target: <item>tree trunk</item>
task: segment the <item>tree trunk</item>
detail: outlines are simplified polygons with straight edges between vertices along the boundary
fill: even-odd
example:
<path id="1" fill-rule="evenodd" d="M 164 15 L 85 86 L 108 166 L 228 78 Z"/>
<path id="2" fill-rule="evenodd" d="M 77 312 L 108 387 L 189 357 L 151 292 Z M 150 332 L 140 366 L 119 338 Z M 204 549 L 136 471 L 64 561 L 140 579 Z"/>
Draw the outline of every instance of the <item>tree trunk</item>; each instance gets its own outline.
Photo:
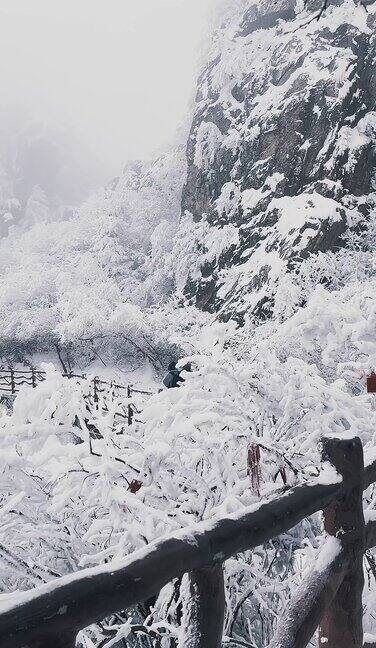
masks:
<path id="1" fill-rule="evenodd" d="M 186 575 L 183 580 L 186 590 L 184 594 L 182 627 L 178 647 L 183 648 L 221 648 L 224 621 L 225 601 L 223 571 L 222 564 L 217 566 L 194 571 Z"/>
<path id="2" fill-rule="evenodd" d="M 340 497 L 336 498 L 324 511 L 324 524 L 326 532 L 340 541 L 345 554 L 349 560 L 350 566 L 330 606 L 326 609 L 321 624 L 319 635 L 319 646 L 327 648 L 363 648 L 362 605 L 362 595 L 364 583 L 363 568 L 363 554 L 365 546 L 365 527 L 362 502 L 363 480 L 363 453 L 361 441 L 358 437 L 350 438 L 323 438 L 323 459 L 331 462 L 343 479 L 343 491 Z"/>

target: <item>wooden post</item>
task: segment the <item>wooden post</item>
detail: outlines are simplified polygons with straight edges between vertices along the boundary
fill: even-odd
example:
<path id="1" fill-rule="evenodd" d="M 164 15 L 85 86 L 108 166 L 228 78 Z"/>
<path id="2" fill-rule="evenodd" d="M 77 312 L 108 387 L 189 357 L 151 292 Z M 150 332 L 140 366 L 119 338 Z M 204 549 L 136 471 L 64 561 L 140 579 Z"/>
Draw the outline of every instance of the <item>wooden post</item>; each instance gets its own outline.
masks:
<path id="1" fill-rule="evenodd" d="M 132 406 L 130 402 L 128 402 L 127 410 L 128 418 L 128 426 L 131 426 L 133 422 L 133 410 Z M 132 394 L 131 386 L 128 383 L 127 388 L 127 398 L 130 399 Z"/>
<path id="2" fill-rule="evenodd" d="M 129 403 L 127 407 L 128 417 L 128 425 L 131 426 L 133 422 L 133 414 L 134 416 L 132 405 Z"/>
<path id="3" fill-rule="evenodd" d="M 98 389 L 97 384 L 98 378 L 96 377 L 94 377 L 93 382 L 93 395 L 94 403 L 98 403 L 99 399 L 98 394 Z"/>
<path id="4" fill-rule="evenodd" d="M 183 614 L 182 625 L 178 648 L 221 648 L 225 609 L 225 600 L 223 570 L 222 564 L 191 572 L 184 577 L 189 582 L 184 582 L 187 588 L 183 600 Z"/>
<path id="5" fill-rule="evenodd" d="M 32 374 L 31 379 L 32 377 L 32 387 L 35 388 L 36 386 L 36 381 L 35 370 L 32 366 L 31 372 Z"/>
<path id="6" fill-rule="evenodd" d="M 11 388 L 12 394 L 15 394 L 16 390 L 15 388 L 14 371 L 12 367 L 10 367 L 10 376 Z"/>
<path id="7" fill-rule="evenodd" d="M 319 634 L 319 646 L 327 648 L 362 648 L 363 644 L 362 609 L 362 595 L 364 583 L 363 568 L 363 555 L 365 544 L 365 526 L 362 501 L 364 464 L 362 444 L 358 437 L 349 438 L 327 437 L 322 440 L 322 452 L 323 460 L 329 461 L 343 478 L 343 493 L 324 509 L 324 525 L 326 532 L 340 541 L 345 555 L 350 560 L 350 567 L 331 604 L 325 611 L 321 624 Z"/>

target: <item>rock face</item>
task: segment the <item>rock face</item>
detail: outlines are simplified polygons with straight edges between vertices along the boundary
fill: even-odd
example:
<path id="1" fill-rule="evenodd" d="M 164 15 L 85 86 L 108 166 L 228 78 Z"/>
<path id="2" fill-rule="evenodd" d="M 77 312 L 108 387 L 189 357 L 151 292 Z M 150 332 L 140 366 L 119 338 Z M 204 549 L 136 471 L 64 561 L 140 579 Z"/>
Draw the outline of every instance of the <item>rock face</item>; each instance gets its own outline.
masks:
<path id="1" fill-rule="evenodd" d="M 268 317 L 273 307 L 273 295 L 280 276 L 310 253 L 330 250 L 343 245 L 342 235 L 348 228 L 359 228 L 376 204 L 376 3 L 366 7 L 347 0 L 330 2 L 327 11 L 316 20 L 322 2 L 314 0 L 308 2 L 288 0 L 258 0 L 247 4 L 245 11 L 221 28 L 216 35 L 209 61 L 199 80 L 195 113 L 187 149 L 188 175 L 182 198 L 183 224 L 191 219 L 197 240 L 196 253 L 191 259 L 185 293 L 198 307 L 212 312 L 219 311 L 224 319 L 235 315 L 240 321 L 246 312 L 256 319 Z"/>

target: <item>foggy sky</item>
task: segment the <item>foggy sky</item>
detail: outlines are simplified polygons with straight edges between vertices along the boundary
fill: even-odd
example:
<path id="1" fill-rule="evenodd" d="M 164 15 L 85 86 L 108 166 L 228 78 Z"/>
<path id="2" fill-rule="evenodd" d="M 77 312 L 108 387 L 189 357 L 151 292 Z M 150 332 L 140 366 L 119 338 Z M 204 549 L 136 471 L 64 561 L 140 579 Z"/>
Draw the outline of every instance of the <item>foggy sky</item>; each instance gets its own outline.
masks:
<path id="1" fill-rule="evenodd" d="M 207 28 L 209 0 L 0 0 L 0 104 L 20 106 L 34 117 L 54 123 L 65 122 L 74 127 L 79 136 L 87 139 L 93 152 L 102 161 L 108 177 L 118 175 L 127 159 L 151 157 L 173 139 L 175 131 L 187 116 L 187 110 L 195 85 L 201 44 Z"/>

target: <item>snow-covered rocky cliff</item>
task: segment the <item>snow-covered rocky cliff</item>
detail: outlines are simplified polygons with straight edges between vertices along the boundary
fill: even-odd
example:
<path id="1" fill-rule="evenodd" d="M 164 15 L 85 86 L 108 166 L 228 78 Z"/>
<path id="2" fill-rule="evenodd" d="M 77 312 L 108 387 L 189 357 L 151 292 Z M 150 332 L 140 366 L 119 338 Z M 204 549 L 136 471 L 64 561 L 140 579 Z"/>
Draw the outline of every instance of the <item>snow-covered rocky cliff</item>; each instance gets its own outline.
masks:
<path id="1" fill-rule="evenodd" d="M 188 175 L 182 199 L 183 212 L 182 227 L 188 237 L 193 232 L 187 266 L 189 274 L 185 292 L 194 304 L 205 310 L 241 320 L 246 313 L 257 320 L 267 318 L 273 310 L 275 290 L 281 277 L 294 268 L 311 252 L 333 250 L 343 245 L 343 234 L 353 229 L 359 231 L 375 208 L 376 194 L 376 4 L 361 5 L 349 0 L 333 0 L 318 21 L 317 17 L 322 1 L 281 0 L 257 0 L 239 3 L 215 35 L 208 63 L 199 79 L 195 113 L 187 148 Z"/>

